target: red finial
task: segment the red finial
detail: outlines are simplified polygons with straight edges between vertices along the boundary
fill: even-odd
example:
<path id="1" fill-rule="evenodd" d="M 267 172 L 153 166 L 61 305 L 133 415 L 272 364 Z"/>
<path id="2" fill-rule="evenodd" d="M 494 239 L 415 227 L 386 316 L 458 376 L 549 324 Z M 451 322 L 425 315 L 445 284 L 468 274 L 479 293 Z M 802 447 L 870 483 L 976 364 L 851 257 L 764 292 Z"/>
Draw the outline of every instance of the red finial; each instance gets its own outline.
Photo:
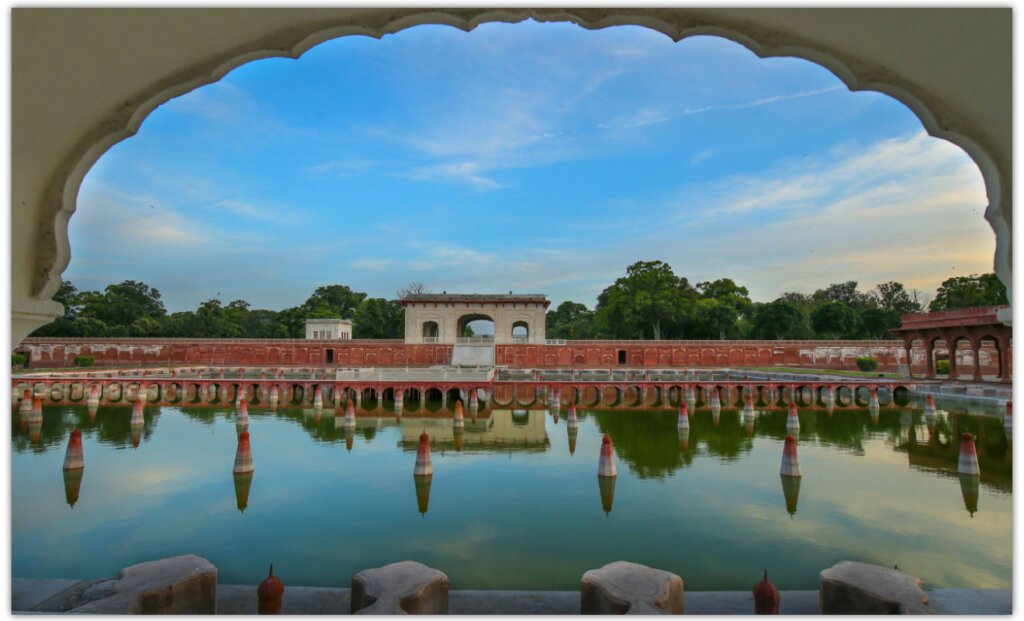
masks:
<path id="1" fill-rule="evenodd" d="M 767 570 L 765 570 L 763 580 L 757 583 L 753 588 L 753 592 L 755 604 L 755 614 L 779 614 L 780 595 L 778 590 L 774 584 L 767 579 Z"/>
<path id="2" fill-rule="evenodd" d="M 285 588 L 283 584 L 278 578 L 273 575 L 273 566 L 271 563 L 268 577 L 261 582 L 257 589 L 258 601 L 258 610 L 259 614 L 281 614 L 282 602 L 283 595 Z"/>

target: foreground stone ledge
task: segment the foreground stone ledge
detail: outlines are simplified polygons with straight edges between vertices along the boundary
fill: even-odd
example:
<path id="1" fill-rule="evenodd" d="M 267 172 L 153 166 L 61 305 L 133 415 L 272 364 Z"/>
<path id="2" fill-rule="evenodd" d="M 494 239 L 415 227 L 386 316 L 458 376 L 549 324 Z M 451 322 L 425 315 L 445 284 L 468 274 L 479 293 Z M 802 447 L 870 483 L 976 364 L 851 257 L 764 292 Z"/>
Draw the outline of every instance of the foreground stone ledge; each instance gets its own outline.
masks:
<path id="1" fill-rule="evenodd" d="M 595 570 L 589 570 L 581 577 L 581 614 L 682 614 L 684 594 L 683 581 L 677 574 L 626 561 L 616 561 Z"/>
<path id="2" fill-rule="evenodd" d="M 447 574 L 414 561 L 404 561 L 361 572 L 352 577 L 351 614 L 379 614 L 390 615 L 413 614 L 448 614 L 448 602 L 449 582 Z"/>
<path id="3" fill-rule="evenodd" d="M 921 581 L 914 576 L 898 570 L 860 562 L 842 561 L 821 572 L 819 578 L 820 607 L 823 614 L 935 614 L 934 610 L 928 606 L 929 597 L 921 588 Z"/>
<path id="4" fill-rule="evenodd" d="M 100 614 L 216 614 L 217 569 L 203 558 L 190 554 L 132 565 L 121 570 L 116 580 L 100 580 L 83 582 L 36 607 L 32 611 Z"/>

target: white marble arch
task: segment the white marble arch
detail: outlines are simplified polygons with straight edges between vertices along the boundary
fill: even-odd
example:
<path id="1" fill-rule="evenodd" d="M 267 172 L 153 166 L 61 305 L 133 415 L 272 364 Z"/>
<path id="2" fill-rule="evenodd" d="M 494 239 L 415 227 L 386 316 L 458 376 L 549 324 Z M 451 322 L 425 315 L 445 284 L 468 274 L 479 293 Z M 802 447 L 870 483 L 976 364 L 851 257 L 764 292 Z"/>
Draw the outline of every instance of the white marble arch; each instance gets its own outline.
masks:
<path id="1" fill-rule="evenodd" d="M 977 163 L 984 177 L 989 203 L 985 216 L 996 234 L 995 270 L 1012 295 L 1012 17 L 1011 8 L 665 8 L 624 8 L 583 9 L 411 8 L 219 8 L 104 9 L 16 8 L 12 10 L 12 231 L 12 345 L 62 313 L 61 305 L 51 301 L 70 258 L 66 224 L 74 212 L 81 179 L 110 146 L 134 134 L 148 114 L 165 101 L 217 80 L 237 66 L 260 58 L 283 56 L 295 58 L 324 40 L 355 34 L 379 37 L 421 24 L 447 24 L 467 31 L 484 22 L 569 21 L 591 29 L 628 24 L 646 26 L 677 40 L 694 35 L 716 35 L 740 43 L 759 56 L 794 56 L 825 66 L 852 90 L 873 90 L 888 94 L 911 108 L 929 134 L 959 145 Z"/>

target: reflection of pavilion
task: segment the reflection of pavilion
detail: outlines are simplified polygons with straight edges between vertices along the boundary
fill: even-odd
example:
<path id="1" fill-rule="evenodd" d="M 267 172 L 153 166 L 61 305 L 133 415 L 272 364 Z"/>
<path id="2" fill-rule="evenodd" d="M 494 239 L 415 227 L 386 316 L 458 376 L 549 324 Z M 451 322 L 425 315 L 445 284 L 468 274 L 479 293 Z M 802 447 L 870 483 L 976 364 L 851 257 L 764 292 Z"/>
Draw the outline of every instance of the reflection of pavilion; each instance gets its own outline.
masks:
<path id="1" fill-rule="evenodd" d="M 512 448 L 523 451 L 545 451 L 550 443 L 546 432 L 544 411 L 493 410 L 489 418 L 480 418 L 476 420 L 466 419 L 464 433 L 460 439 L 461 447 L 480 449 L 495 449 L 506 450 Z M 456 440 L 452 420 L 448 418 L 413 418 L 406 416 L 401 420 L 402 436 L 401 446 L 404 450 L 415 451 L 418 445 L 419 435 L 424 431 L 429 435 L 432 448 L 455 448 Z"/>

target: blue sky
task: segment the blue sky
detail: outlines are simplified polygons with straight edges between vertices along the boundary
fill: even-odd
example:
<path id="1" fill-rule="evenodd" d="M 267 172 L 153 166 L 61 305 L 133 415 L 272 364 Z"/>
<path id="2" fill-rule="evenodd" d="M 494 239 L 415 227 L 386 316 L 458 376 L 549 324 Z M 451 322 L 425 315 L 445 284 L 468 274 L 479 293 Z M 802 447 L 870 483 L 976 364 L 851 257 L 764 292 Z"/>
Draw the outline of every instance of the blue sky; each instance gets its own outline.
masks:
<path id="1" fill-rule="evenodd" d="M 70 226 L 72 260 L 63 277 L 85 290 L 128 279 L 141 280 L 161 290 L 169 310 L 191 309 L 206 298 L 245 299 L 256 307 L 278 309 L 299 304 L 319 285 L 341 283 L 387 299 L 413 280 L 447 292 L 542 292 L 558 303 L 569 298 L 593 307 L 597 294 L 636 260 L 664 260 L 693 282 L 729 276 L 750 289 L 753 300 L 768 301 L 786 291 L 809 292 L 833 282 L 857 280 L 865 290 L 890 279 L 930 292 L 949 276 L 991 271 L 995 237 L 981 216 L 987 203 L 979 170 L 957 146 L 928 137 L 910 110 L 878 93 L 850 93 L 829 71 L 801 59 L 761 59 L 723 38 L 697 37 L 678 42 L 637 26 L 591 32 L 569 24 L 483 24 L 471 33 L 440 26 L 418 27 L 379 39 L 348 37 L 324 43 L 297 59 L 268 59 L 241 66 L 222 80 L 164 104 L 147 119 L 137 135 L 113 147 L 86 176 Z"/>

